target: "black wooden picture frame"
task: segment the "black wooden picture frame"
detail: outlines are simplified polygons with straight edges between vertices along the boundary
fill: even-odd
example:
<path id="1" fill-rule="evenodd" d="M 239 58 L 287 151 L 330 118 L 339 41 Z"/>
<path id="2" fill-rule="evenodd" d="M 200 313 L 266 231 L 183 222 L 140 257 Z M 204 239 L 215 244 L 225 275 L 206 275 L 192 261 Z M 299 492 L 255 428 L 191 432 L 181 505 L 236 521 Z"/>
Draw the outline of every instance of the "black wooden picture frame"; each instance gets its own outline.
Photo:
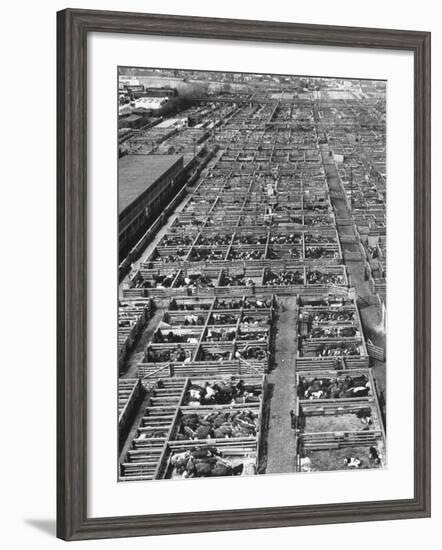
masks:
<path id="1" fill-rule="evenodd" d="M 254 21 L 68 9 L 57 13 L 57 195 L 57 301 L 57 439 L 57 536 L 69 540 L 217 531 L 425 517 L 430 516 L 430 33 L 424 32 Z M 412 51 L 414 56 L 414 224 L 414 379 L 415 389 L 414 412 L 414 498 L 401 500 L 184 513 L 92 518 L 87 517 L 87 265 L 87 146 L 86 104 L 87 100 L 87 37 L 90 32 L 138 34 L 244 40 Z"/>

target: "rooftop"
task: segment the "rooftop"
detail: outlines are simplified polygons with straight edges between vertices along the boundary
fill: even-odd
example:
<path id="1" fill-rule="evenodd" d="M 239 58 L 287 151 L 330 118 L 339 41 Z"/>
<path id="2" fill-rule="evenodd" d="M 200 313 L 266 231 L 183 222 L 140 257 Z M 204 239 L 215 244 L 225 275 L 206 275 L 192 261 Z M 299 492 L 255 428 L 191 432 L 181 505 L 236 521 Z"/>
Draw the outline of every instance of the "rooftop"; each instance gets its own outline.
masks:
<path id="1" fill-rule="evenodd" d="M 142 118 L 143 117 L 137 114 L 132 113 L 127 116 L 123 117 L 125 121 L 134 121 L 138 120 Z"/>
<path id="2" fill-rule="evenodd" d="M 119 203 L 118 207 L 119 215 L 143 193 L 150 187 L 170 168 L 183 157 L 176 155 L 150 155 L 127 155 L 120 158 L 118 167 L 119 171 L 119 186 L 118 197 Z"/>

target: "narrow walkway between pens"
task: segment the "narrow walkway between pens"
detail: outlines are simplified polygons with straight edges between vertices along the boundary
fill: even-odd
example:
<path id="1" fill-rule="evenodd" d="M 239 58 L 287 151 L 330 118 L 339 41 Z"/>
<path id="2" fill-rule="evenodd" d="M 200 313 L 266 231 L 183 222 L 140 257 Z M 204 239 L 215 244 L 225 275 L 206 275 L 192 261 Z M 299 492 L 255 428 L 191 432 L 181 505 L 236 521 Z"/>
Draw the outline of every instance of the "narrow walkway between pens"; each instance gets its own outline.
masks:
<path id="1" fill-rule="evenodd" d="M 294 432 L 291 427 L 290 410 L 294 409 L 295 403 L 295 369 L 296 345 L 296 296 L 279 297 L 278 319 L 276 324 L 275 357 L 275 369 L 268 375 L 269 390 L 271 397 L 268 423 L 267 446 L 267 462 L 266 473 L 289 473 L 295 471 L 295 458 L 296 454 Z"/>
<path id="2" fill-rule="evenodd" d="M 329 145 L 321 144 L 320 149 L 328 186 L 330 191 L 330 199 L 335 211 L 336 219 L 336 226 L 341 243 L 344 261 L 351 279 L 351 286 L 355 288 L 357 297 L 362 299 L 374 294 L 365 276 L 365 268 L 362 255 L 360 261 L 349 261 L 349 253 L 354 253 L 360 250 L 358 237 L 353 224 L 349 224 L 343 221 L 351 219 L 351 212 L 345 192 L 340 181 L 338 171 L 332 157 Z M 364 330 L 365 337 L 371 339 L 377 346 L 386 347 L 385 334 L 376 329 L 382 325 L 382 312 L 375 306 L 363 307 L 359 304 L 359 309 L 361 320 Z M 379 397 L 384 401 L 386 390 L 386 363 L 373 360 L 371 362 L 373 376 L 375 380 Z"/>

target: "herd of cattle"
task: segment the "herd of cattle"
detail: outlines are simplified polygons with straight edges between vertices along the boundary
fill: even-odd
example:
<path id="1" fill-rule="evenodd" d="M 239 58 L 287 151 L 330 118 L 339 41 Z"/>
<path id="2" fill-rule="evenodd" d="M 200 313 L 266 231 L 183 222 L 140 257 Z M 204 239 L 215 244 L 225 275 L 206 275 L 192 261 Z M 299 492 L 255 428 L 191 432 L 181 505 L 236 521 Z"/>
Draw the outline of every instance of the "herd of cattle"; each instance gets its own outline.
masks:
<path id="1" fill-rule="evenodd" d="M 275 341 L 279 312 L 287 296 L 296 296 L 296 317 L 292 330 L 297 349 L 292 365 L 296 375 L 295 409 L 290 412 L 296 449 L 294 471 L 309 471 L 382 467 L 385 463 L 385 436 L 358 308 L 352 296 L 319 147 L 316 116 L 311 99 L 254 103 L 235 110 L 233 115 L 211 132 L 211 146 L 217 148 L 216 160 L 202 173 L 184 203 L 122 285 L 119 324 L 122 335 L 133 326 L 130 342 L 120 341 L 120 374 L 125 383 L 122 411 L 127 419 L 120 457 L 120 481 L 243 475 L 265 472 L 263 453 L 270 402 L 268 379 L 274 368 Z M 129 364 L 127 357 L 135 348 L 142 332 L 142 351 Z M 127 379 L 134 381 L 132 395 L 127 388 Z"/>

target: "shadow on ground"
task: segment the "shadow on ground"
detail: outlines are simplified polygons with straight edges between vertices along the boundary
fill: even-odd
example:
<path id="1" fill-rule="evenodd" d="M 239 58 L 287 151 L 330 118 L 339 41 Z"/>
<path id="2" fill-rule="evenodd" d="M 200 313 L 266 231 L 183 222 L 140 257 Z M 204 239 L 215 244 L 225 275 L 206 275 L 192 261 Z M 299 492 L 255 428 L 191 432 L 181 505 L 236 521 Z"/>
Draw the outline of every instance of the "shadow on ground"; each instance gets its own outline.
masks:
<path id="1" fill-rule="evenodd" d="M 56 519 L 25 519 L 24 521 L 26 524 L 31 526 L 44 533 L 52 536 L 56 536 Z"/>

